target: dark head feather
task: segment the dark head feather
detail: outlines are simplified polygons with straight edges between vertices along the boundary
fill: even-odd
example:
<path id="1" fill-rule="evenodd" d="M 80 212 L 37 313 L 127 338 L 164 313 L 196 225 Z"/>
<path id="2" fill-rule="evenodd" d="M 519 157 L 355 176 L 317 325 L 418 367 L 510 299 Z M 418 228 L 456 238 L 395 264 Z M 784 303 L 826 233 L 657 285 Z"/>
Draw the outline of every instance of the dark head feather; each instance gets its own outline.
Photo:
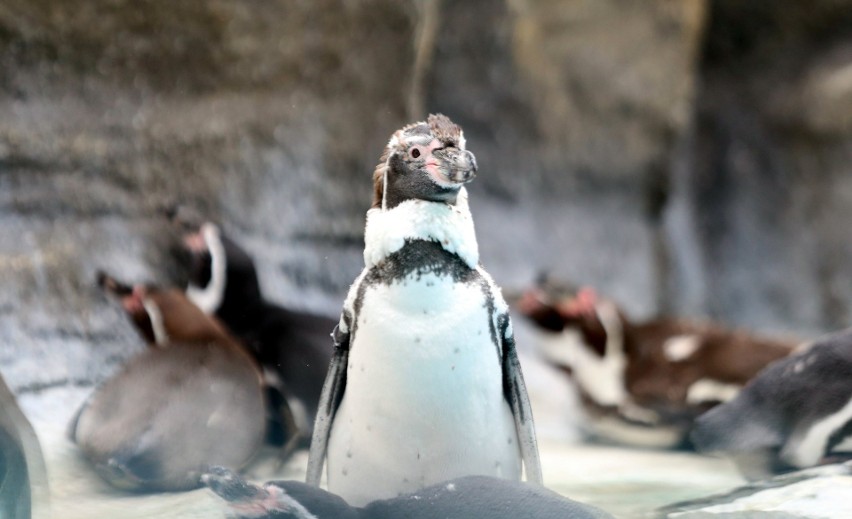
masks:
<path id="1" fill-rule="evenodd" d="M 445 145 L 457 147 L 464 149 L 465 140 L 462 129 L 443 114 L 430 114 L 425 122 L 421 121 L 410 124 L 394 132 L 388 144 L 385 148 L 375 169 L 373 175 L 374 190 L 371 208 L 381 208 L 384 191 L 384 176 L 387 170 L 389 157 L 401 145 L 406 135 L 420 134 L 431 135 Z"/>

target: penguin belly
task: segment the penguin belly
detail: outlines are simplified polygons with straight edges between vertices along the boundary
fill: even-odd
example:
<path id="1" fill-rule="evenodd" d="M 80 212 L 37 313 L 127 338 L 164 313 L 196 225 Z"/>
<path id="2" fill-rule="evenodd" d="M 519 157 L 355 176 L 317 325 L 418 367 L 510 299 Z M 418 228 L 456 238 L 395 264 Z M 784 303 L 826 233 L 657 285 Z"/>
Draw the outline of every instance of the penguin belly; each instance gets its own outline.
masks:
<path id="1" fill-rule="evenodd" d="M 118 488 L 137 491 L 174 491 L 200 487 L 199 475 L 211 464 L 238 468 L 244 465 L 262 445 L 264 434 L 264 399 L 259 377 L 248 355 L 239 350 L 212 343 L 208 345 L 174 343 L 163 349 L 149 349 L 133 359 L 121 371 L 98 388 L 84 405 L 73 427 L 73 439 L 102 477 Z"/>
<path id="2" fill-rule="evenodd" d="M 365 289 L 355 321 L 347 371 L 347 386 L 332 428 L 327 459 L 328 489 L 358 507 L 376 499 L 389 498 L 457 477 L 469 475 L 483 475 L 520 480 L 521 458 L 512 412 L 504 397 L 502 369 L 493 322 L 493 308 L 480 280 L 457 282 L 449 275 L 414 273 L 390 283 L 376 283 Z"/>

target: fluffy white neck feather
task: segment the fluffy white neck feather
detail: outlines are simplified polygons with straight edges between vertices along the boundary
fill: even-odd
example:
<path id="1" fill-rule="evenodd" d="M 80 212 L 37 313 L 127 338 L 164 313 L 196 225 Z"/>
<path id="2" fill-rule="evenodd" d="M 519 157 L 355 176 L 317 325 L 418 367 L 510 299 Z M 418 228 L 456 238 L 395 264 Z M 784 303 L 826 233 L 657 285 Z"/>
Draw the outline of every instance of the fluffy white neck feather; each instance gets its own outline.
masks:
<path id="1" fill-rule="evenodd" d="M 206 223 L 201 227 L 201 232 L 211 257 L 211 278 L 205 287 L 199 287 L 190 283 L 186 290 L 186 296 L 206 314 L 211 315 L 218 310 L 222 303 L 226 286 L 226 273 L 227 265 L 226 252 L 222 242 L 219 229 L 215 224 Z"/>
<path id="2" fill-rule="evenodd" d="M 166 346 L 169 341 L 168 334 L 165 327 L 163 318 L 158 305 L 148 298 L 142 300 L 143 307 L 148 315 L 154 336 L 155 344 L 160 347 Z"/>
<path id="3" fill-rule="evenodd" d="M 368 268 L 378 264 L 391 254 L 401 249 L 407 240 L 413 239 L 430 240 L 440 243 L 445 250 L 456 254 L 471 268 L 476 268 L 479 261 L 479 254 L 472 217 L 468 207 L 466 190 L 462 187 L 459 192 L 455 205 L 421 200 L 408 200 L 391 209 L 374 208 L 367 211 L 364 258 Z"/>

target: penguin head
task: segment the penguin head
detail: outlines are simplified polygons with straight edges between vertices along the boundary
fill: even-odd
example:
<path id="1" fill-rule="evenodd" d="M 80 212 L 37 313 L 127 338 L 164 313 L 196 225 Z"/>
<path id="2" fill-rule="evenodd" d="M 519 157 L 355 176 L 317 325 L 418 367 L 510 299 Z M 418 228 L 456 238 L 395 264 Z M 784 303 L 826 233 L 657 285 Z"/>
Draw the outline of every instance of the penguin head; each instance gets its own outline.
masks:
<path id="1" fill-rule="evenodd" d="M 213 251 L 222 249 L 220 232 L 218 226 L 209 222 L 205 222 L 196 227 L 183 233 L 181 242 L 189 261 L 189 285 L 202 288 L 207 286 L 213 281 Z"/>
<path id="2" fill-rule="evenodd" d="M 595 290 L 589 287 L 581 287 L 571 296 L 558 300 L 555 304 L 555 310 L 562 319 L 566 327 L 576 329 L 582 336 L 585 342 L 592 351 L 600 357 L 604 357 L 606 353 L 606 346 L 609 333 L 605 324 L 602 319 L 599 309 L 602 304 L 608 304 L 614 306 L 614 303 L 599 297 Z M 614 320 L 619 321 L 620 311 L 616 309 L 617 314 Z"/>
<path id="3" fill-rule="evenodd" d="M 105 272 L 101 271 L 97 273 L 97 283 L 108 295 L 117 299 L 125 312 L 134 324 L 138 331 L 149 344 L 158 344 L 166 339 L 162 329 L 156 329 L 158 324 L 162 325 L 161 319 L 158 323 L 157 317 L 150 316 L 151 305 L 147 310 L 145 304 L 146 288 L 141 285 L 131 285 L 123 283 Z"/>
<path id="4" fill-rule="evenodd" d="M 188 282 L 191 286 L 204 287 L 211 281 L 212 273 L 212 267 L 211 248 L 216 246 L 221 239 L 218 226 L 204 219 L 196 210 L 183 206 L 175 206 L 167 211 L 166 216 L 180 235 L 179 246 L 175 247 L 173 253 L 188 270 Z"/>
<path id="5" fill-rule="evenodd" d="M 110 295 L 116 297 L 127 314 L 145 340 L 150 344 L 162 347 L 173 341 L 190 342 L 231 341 L 232 339 L 218 322 L 205 314 L 178 289 L 167 289 L 147 284 L 126 284 L 103 272 L 98 272 L 98 284 Z"/>
<path id="6" fill-rule="evenodd" d="M 533 287 L 524 291 L 512 304 L 522 314 L 544 330 L 557 333 L 567 329 L 579 333 L 586 347 L 597 356 L 603 358 L 606 354 L 606 347 L 608 332 L 597 309 L 600 304 L 615 304 L 599 296 L 595 290 L 589 287 L 581 287 L 568 282 L 553 279 L 547 276 L 541 276 Z M 622 313 L 617 309 L 618 317 Z"/>
<path id="7" fill-rule="evenodd" d="M 465 149 L 465 139 L 461 128 L 444 115 L 429 115 L 427 121 L 410 124 L 394 133 L 385 149 L 373 176 L 374 184 L 373 207 L 390 209 L 405 201 L 414 199 L 454 204 L 463 185 L 475 177 L 477 169 L 476 157 Z"/>
<path id="8" fill-rule="evenodd" d="M 564 319 L 556 309 L 545 292 L 538 288 L 534 287 L 523 291 L 511 301 L 512 305 L 522 314 L 544 330 L 551 332 L 560 332 L 564 330 L 566 323 Z"/>
<path id="9" fill-rule="evenodd" d="M 181 207 L 167 214 L 180 235 L 180 247 L 174 251 L 183 264 L 188 273 L 187 296 L 207 314 L 216 314 L 229 303 L 241 306 L 255 304 L 263 300 L 254 262 L 250 255 L 224 233 L 219 225 L 203 218 L 197 213 Z"/>

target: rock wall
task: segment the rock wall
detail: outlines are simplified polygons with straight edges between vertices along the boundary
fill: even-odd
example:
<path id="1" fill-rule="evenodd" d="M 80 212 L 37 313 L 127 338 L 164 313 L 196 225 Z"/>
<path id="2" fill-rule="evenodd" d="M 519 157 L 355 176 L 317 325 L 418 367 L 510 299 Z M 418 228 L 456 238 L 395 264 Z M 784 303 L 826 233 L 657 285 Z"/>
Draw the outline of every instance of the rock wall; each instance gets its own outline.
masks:
<path id="1" fill-rule="evenodd" d="M 159 210 L 178 201 L 200 207 L 256 255 L 266 295 L 277 301 L 333 314 L 360 268 L 363 217 L 370 200 L 370 174 L 390 133 L 405 123 L 439 110 L 461 124 L 482 171 L 469 190 L 485 265 L 506 289 L 529 283 L 540 270 L 594 285 L 622 301 L 639 318 L 663 311 L 717 317 L 738 325 L 806 333 L 849 325 L 852 278 L 849 235 L 843 225 L 852 211 L 852 179 L 849 172 L 852 107 L 849 1 L 792 2 L 790 9 L 720 0 L 588 1 L 527 0 L 444 2 L 437 0 L 205 1 L 163 2 L 8 0 L 0 6 L 0 344 L 0 371 L 19 394 L 48 385 L 92 385 L 142 346 L 120 313 L 94 288 L 94 271 L 104 267 L 127 279 L 181 282 L 166 250 L 172 238 Z"/>
<path id="2" fill-rule="evenodd" d="M 680 188 L 674 198 L 681 198 L 692 227 L 680 235 L 694 246 L 694 252 L 680 255 L 682 271 L 695 274 L 680 277 L 682 283 L 673 292 L 690 293 L 681 304 L 693 312 L 704 312 L 736 325 L 784 329 L 795 332 L 832 330 L 852 325 L 852 236 L 845 224 L 852 216 L 852 28 L 852 1 L 785 2 L 784 9 L 770 2 L 744 3 L 725 0 L 712 3 L 700 71 L 701 77 L 694 110 L 695 123 L 684 145 L 683 162 L 673 171 Z"/>
<path id="3" fill-rule="evenodd" d="M 15 390 L 67 383 L 92 384 L 141 346 L 123 316 L 94 288 L 95 270 L 105 268 L 126 279 L 177 282 L 167 251 L 171 236 L 160 210 L 177 202 L 198 206 L 256 253 L 269 297 L 330 312 L 360 268 L 358 246 L 370 193 L 369 177 L 385 139 L 406 117 L 405 109 L 417 21 L 416 6 L 389 1 L 323 2 L 182 2 L 180 6 L 127 1 L 57 2 L 6 1 L 0 8 L 0 60 L 3 72 L 0 100 L 0 264 L 5 272 L 0 285 L 0 366 Z"/>

